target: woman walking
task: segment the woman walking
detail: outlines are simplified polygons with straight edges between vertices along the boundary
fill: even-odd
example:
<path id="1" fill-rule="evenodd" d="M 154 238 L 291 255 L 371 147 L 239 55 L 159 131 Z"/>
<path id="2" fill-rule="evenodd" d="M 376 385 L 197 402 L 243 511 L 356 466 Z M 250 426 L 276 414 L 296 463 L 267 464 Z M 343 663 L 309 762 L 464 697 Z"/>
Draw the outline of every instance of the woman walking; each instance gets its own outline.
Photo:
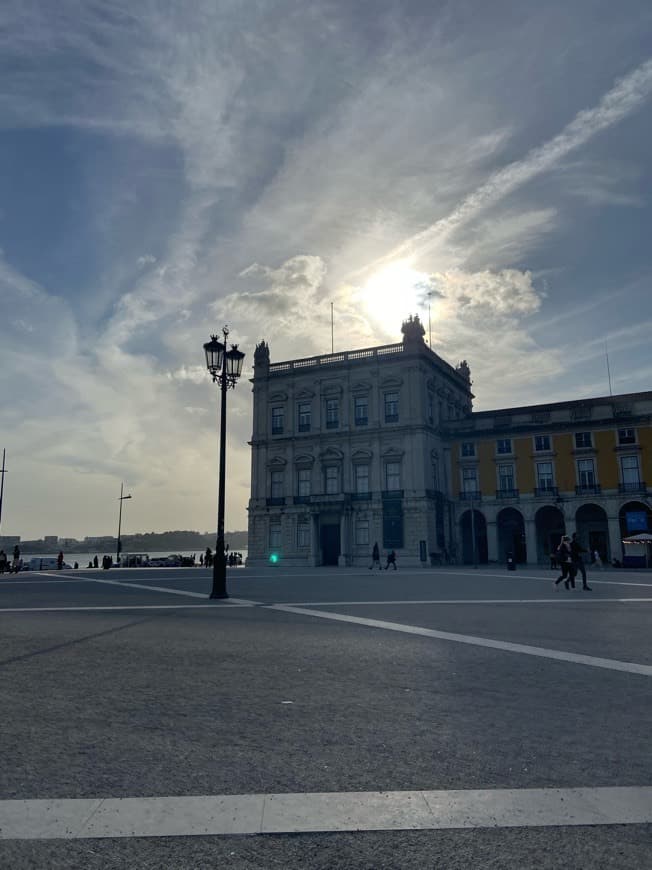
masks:
<path id="1" fill-rule="evenodd" d="M 555 588 L 560 582 L 564 581 L 564 585 L 567 590 L 571 584 L 575 588 L 574 578 L 575 574 L 573 567 L 572 557 L 570 543 L 570 536 L 564 535 L 557 550 L 557 560 L 560 566 L 562 573 L 554 582 Z"/>

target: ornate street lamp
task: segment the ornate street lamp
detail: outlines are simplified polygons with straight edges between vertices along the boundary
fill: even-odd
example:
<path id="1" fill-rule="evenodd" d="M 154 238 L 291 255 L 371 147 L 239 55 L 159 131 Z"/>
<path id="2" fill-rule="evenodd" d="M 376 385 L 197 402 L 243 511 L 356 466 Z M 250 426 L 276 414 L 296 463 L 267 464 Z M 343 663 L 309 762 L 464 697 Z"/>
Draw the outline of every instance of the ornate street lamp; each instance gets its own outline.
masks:
<path id="1" fill-rule="evenodd" d="M 132 498 L 131 494 L 123 495 L 123 483 L 121 483 L 121 494 L 119 498 L 120 505 L 119 508 L 119 521 L 118 528 L 117 543 L 116 564 L 120 564 L 121 560 L 121 552 L 122 548 L 121 539 L 121 524 L 122 508 L 122 504 L 124 500 Z"/>
<path id="2" fill-rule="evenodd" d="M 238 350 L 237 345 L 232 345 L 230 350 L 226 350 L 229 331 L 225 325 L 222 330 L 224 342 L 220 342 L 215 334 L 211 336 L 211 341 L 204 345 L 207 367 L 214 383 L 219 381 L 221 393 L 219 460 L 218 507 L 217 541 L 213 565 L 213 585 L 210 599 L 228 599 L 226 584 L 226 557 L 224 535 L 225 478 L 226 426 L 226 396 L 228 388 L 235 388 L 237 381 L 241 374 L 245 354 Z"/>

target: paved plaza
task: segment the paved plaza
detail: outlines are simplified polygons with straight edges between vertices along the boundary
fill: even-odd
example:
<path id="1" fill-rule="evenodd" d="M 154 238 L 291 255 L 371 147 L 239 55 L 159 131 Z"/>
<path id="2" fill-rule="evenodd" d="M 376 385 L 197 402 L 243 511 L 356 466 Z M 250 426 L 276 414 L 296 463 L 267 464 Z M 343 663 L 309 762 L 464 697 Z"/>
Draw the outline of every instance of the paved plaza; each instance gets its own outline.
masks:
<path id="1" fill-rule="evenodd" d="M 553 588 L 554 572 L 534 568 L 508 572 L 502 567 L 416 569 L 382 572 L 348 568 L 286 569 L 230 569 L 228 601 L 210 601 L 211 574 L 205 569 L 86 570 L 0 577 L 0 708 L 2 712 L 2 765 L 0 775 L 0 867 L 23 868 L 554 868 L 652 868 L 652 572 L 589 571 L 590 592 Z"/>

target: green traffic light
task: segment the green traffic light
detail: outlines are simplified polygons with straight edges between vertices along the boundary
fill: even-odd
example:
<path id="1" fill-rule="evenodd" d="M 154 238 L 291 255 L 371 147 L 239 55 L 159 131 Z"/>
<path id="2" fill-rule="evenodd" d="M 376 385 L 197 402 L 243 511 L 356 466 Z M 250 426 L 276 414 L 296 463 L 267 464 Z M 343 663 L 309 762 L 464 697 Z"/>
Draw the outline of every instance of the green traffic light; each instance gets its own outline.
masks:
<path id="1" fill-rule="evenodd" d="M 276 553 L 272 553 L 269 558 L 269 560 L 271 564 L 275 564 L 277 563 L 279 558 L 277 554 Z"/>

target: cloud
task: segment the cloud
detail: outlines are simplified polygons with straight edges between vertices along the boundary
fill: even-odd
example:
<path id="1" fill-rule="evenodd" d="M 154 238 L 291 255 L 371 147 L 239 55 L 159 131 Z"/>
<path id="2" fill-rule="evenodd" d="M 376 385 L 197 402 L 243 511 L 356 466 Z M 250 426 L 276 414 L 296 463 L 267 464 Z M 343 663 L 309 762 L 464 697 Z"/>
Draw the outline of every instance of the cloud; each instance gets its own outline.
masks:
<path id="1" fill-rule="evenodd" d="M 652 95 L 652 60 L 648 60 L 620 80 L 606 93 L 595 107 L 580 111 L 561 132 L 543 144 L 531 150 L 522 160 L 514 162 L 492 174 L 489 179 L 468 196 L 447 216 L 407 239 L 382 258 L 367 266 L 366 270 L 373 269 L 386 262 L 407 257 L 417 258 L 422 256 L 436 244 L 475 218 L 483 211 L 538 175 L 555 167 L 565 156 L 586 143 L 600 132 L 619 122 L 628 115 L 640 108 Z"/>
<path id="2" fill-rule="evenodd" d="M 510 317 L 520 317 L 536 312 L 541 306 L 542 294 L 533 287 L 531 273 L 508 269 L 492 272 L 488 270 L 472 273 L 465 272 L 460 269 L 441 273 L 434 273 L 430 278 L 430 282 L 440 297 L 448 302 L 451 308 L 451 316 L 464 316 L 470 314 L 485 321 Z"/>

